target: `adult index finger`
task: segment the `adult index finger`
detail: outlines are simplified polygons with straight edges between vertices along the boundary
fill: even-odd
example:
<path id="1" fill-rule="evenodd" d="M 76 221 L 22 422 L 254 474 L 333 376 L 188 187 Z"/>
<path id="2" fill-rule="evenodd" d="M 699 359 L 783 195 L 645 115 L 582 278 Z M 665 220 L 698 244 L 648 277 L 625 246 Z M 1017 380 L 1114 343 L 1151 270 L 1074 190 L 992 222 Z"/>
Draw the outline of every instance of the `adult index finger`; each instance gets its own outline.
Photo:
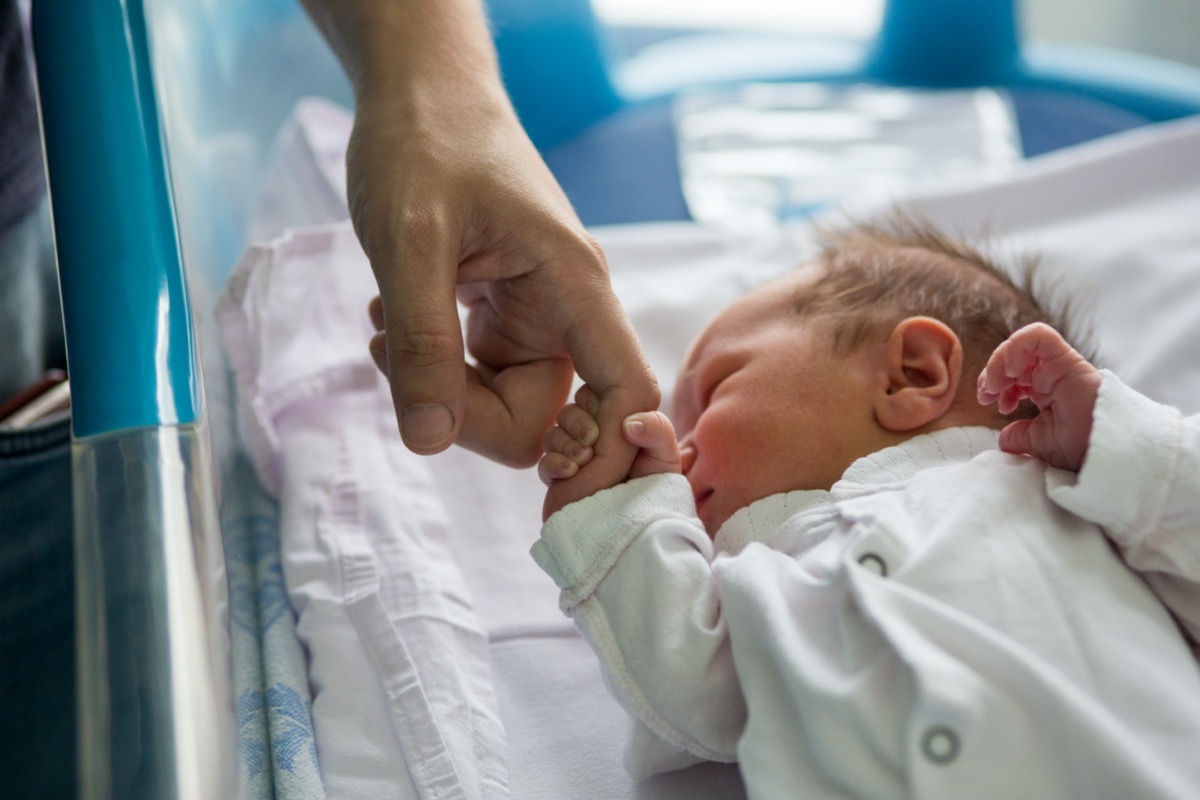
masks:
<path id="1" fill-rule="evenodd" d="M 581 488 L 596 491 L 614 485 L 626 478 L 638 453 L 638 448 L 627 441 L 622 433 L 622 421 L 632 413 L 657 410 L 661 399 L 660 389 L 630 322 L 609 286 L 607 282 L 602 286 L 593 286 L 590 302 L 574 316 L 574 323 L 568 335 L 567 345 L 577 373 L 595 394 L 599 401 L 595 416 L 599 429 L 592 462 L 572 481 L 590 485 Z"/>

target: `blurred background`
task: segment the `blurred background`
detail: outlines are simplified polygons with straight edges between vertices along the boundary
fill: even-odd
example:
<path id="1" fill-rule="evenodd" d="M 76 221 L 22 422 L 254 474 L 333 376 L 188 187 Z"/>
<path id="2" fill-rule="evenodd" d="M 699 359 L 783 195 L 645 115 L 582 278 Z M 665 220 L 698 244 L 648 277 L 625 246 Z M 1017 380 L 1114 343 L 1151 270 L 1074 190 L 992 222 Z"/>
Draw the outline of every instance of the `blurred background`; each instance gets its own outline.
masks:
<path id="1" fill-rule="evenodd" d="M 1024 0 L 1019 5 L 1027 35 L 1032 39 L 1115 47 L 1200 66 L 1200 0 Z M 596 12 L 604 21 L 617 27 L 632 26 L 667 29 L 743 28 L 749 30 L 789 31 L 863 38 L 872 34 L 878 26 L 883 4 L 882 0 L 838 0 L 834 3 L 815 0 L 665 0 L 592 0 Z"/>

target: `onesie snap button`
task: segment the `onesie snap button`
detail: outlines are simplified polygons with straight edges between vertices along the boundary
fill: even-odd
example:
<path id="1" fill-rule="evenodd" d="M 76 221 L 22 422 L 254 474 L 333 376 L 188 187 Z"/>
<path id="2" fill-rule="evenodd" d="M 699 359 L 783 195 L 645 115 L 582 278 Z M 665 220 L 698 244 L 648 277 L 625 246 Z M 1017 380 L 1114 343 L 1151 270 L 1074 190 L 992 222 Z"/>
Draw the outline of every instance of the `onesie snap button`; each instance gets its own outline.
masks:
<path id="1" fill-rule="evenodd" d="M 874 553 L 865 553 L 856 560 L 862 567 L 883 577 L 887 577 L 887 566 L 884 560 L 878 555 Z"/>
<path id="2" fill-rule="evenodd" d="M 948 764 L 957 757 L 960 747 L 959 737 L 954 730 L 946 726 L 936 725 L 927 729 L 922 739 L 921 745 L 923 754 L 931 761 L 937 764 Z"/>

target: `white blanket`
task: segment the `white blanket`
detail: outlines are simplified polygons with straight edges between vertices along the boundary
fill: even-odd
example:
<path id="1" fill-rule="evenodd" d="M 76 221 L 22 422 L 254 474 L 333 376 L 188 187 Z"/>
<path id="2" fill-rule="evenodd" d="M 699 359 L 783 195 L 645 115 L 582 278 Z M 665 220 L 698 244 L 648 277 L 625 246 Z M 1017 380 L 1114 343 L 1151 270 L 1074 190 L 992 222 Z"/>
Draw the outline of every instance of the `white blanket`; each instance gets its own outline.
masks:
<path id="1" fill-rule="evenodd" d="M 285 577 L 309 658 L 318 753 L 330 797 L 678 798 L 744 796 L 735 768 L 705 765 L 634 786 L 619 764 L 628 723 L 605 691 L 595 659 L 557 608 L 557 590 L 527 556 L 540 525 L 541 486 L 533 472 L 513 472 L 456 449 L 430 459 L 412 456 L 400 443 L 387 390 L 365 351 L 370 331 L 365 310 L 374 282 L 338 200 L 346 196 L 332 158 L 328 123 L 346 128 L 343 113 L 313 102 L 299 108 L 277 171 L 327 176 L 316 205 L 260 213 L 260 229 L 275 235 L 283 217 L 330 224 L 296 230 L 247 252 L 221 300 L 219 314 L 237 377 L 242 434 L 263 481 L 281 502 Z M 1095 299 L 1096 333 L 1107 362 L 1137 389 L 1192 413 L 1200 411 L 1200 231 L 1200 121 L 1186 121 L 1139 131 L 1031 162 L 1006 183 L 917 200 L 924 213 L 955 232 L 991 231 L 1001 249 L 1034 247 L 1043 253 L 1047 274 L 1059 275 Z M 690 339 L 714 313 L 747 288 L 810 257 L 807 226 L 752 241 L 682 223 L 595 230 L 605 248 L 615 283 L 666 389 Z"/>

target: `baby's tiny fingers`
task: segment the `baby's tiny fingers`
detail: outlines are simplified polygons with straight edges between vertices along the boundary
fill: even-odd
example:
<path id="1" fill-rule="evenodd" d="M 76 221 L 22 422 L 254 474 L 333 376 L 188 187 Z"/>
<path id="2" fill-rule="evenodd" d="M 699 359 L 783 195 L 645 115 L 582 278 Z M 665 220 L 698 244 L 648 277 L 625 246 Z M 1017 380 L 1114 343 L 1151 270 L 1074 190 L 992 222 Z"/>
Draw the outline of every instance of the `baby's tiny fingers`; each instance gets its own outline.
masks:
<path id="1" fill-rule="evenodd" d="M 981 404 L 988 405 L 994 403 L 1016 382 L 1014 377 L 1009 374 L 1006 343 L 1000 345 L 991 357 L 977 380 L 977 396 Z"/>
<path id="2" fill-rule="evenodd" d="M 989 375 L 986 366 L 977 378 L 977 399 L 980 404 L 986 406 L 995 403 L 1000 394 L 989 389 Z"/>
<path id="3" fill-rule="evenodd" d="M 1014 383 L 1000 393 L 998 399 L 998 409 L 1001 415 L 1007 415 L 1016 410 L 1021 401 L 1030 396 L 1027 388 Z"/>
<path id="4" fill-rule="evenodd" d="M 626 440 L 642 449 L 642 455 L 648 457 L 663 466 L 653 471 L 661 471 L 665 468 L 675 471 L 680 471 L 681 458 L 673 426 L 665 414 L 656 411 L 638 413 L 628 416 L 623 423 L 623 434 Z"/>
<path id="5" fill-rule="evenodd" d="M 594 454 L 591 447 L 583 445 L 574 438 L 564 429 L 556 426 L 547 431 L 543 438 L 543 448 L 546 453 L 555 453 L 565 456 L 580 467 L 590 461 Z"/>
<path id="6" fill-rule="evenodd" d="M 1006 452 L 1020 454 L 1030 454 L 1034 452 L 1030 435 L 1030 429 L 1032 425 L 1032 420 L 1024 419 L 1011 423 L 1000 432 L 999 441 L 1000 449 Z"/>
<path id="7" fill-rule="evenodd" d="M 583 384 L 577 391 L 575 397 L 575 403 L 588 413 L 593 419 L 598 416 L 600 408 L 600 398 L 592 388 L 587 384 Z"/>
<path id="8" fill-rule="evenodd" d="M 578 404 L 569 404 L 560 411 L 557 420 L 558 425 L 583 446 L 589 447 L 596 443 L 599 435 L 599 427 L 593 416 Z"/>
<path id="9" fill-rule="evenodd" d="M 572 477 L 578 472 L 579 468 L 578 464 L 563 454 L 555 452 L 548 452 L 540 459 L 538 465 L 538 474 L 540 479 L 544 484 L 549 485 L 554 482 Z"/>
<path id="10" fill-rule="evenodd" d="M 381 297 L 377 295 L 372 298 L 368 305 L 368 316 L 376 331 L 384 331 L 386 327 L 384 316 L 383 306 Z"/>
<path id="11" fill-rule="evenodd" d="M 659 411 L 638 413 L 629 416 L 623 421 L 622 432 L 627 441 L 638 446 L 640 451 L 629 473 L 631 479 L 651 475 L 666 473 L 679 473 L 683 472 L 681 455 L 673 427 L 669 419 Z"/>
<path id="12" fill-rule="evenodd" d="M 632 414 L 623 421 L 623 431 L 626 439 L 631 443 L 643 448 L 660 448 L 667 444 L 672 448 L 677 449 L 674 429 L 669 419 L 662 412 L 652 411 Z"/>

